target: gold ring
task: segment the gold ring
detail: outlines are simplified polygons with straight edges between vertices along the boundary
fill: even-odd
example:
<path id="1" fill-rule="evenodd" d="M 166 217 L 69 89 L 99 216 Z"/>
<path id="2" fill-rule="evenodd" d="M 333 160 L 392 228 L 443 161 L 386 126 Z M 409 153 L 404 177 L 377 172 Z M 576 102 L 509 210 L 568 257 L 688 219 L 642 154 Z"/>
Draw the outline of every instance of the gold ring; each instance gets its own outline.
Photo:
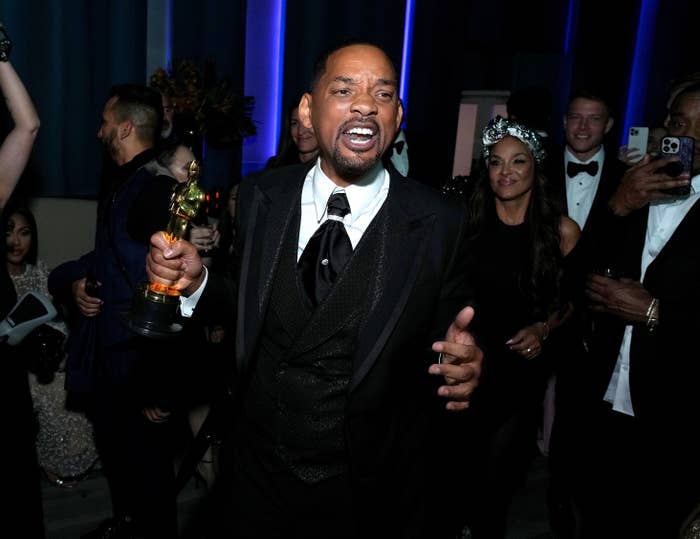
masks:
<path id="1" fill-rule="evenodd" d="M 530 347 L 528 347 L 526 351 L 527 353 L 531 353 L 532 352 L 532 348 Z"/>

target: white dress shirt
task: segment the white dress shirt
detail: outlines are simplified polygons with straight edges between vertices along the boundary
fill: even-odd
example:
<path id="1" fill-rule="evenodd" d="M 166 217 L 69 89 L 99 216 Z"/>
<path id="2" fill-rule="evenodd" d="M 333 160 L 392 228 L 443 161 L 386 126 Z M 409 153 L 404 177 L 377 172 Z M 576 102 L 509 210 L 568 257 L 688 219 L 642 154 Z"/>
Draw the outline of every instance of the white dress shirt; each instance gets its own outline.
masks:
<path id="1" fill-rule="evenodd" d="M 342 219 L 349 237 L 353 249 L 355 249 L 367 228 L 379 211 L 387 197 L 390 183 L 390 175 L 380 164 L 371 170 L 360 180 L 344 188 L 338 186 L 324 174 L 321 168 L 320 157 L 305 179 L 301 196 L 301 216 L 297 257 L 298 261 L 311 236 L 327 219 L 327 201 L 334 192 L 345 192 L 351 211 Z"/>
<path id="2" fill-rule="evenodd" d="M 650 203 L 645 240 L 641 264 L 641 281 L 643 281 L 647 268 L 665 245 L 687 213 L 700 197 L 700 175 L 696 175 L 691 182 L 691 193 L 688 197 L 675 200 L 671 202 L 660 202 Z M 626 327 L 615 368 L 603 399 L 613 404 L 613 410 L 629 415 L 634 416 L 630 393 L 629 378 L 630 349 L 632 334 L 632 324 Z"/>
<path id="3" fill-rule="evenodd" d="M 605 157 L 605 152 L 602 146 L 599 150 L 590 160 L 583 162 L 578 160 L 566 147 L 564 161 L 564 172 L 566 179 L 566 195 L 567 199 L 568 215 L 583 229 L 591 208 L 599 185 Z M 584 164 L 590 163 L 594 161 L 598 163 L 598 171 L 595 176 L 591 176 L 586 173 L 582 172 L 571 178 L 565 173 L 569 162 Z"/>
<path id="4" fill-rule="evenodd" d="M 407 177 L 409 169 L 408 146 L 406 139 L 405 133 L 402 128 L 394 141 L 394 144 L 398 142 L 403 142 L 403 148 L 400 154 L 392 146 L 390 159 L 397 172 L 403 177 Z"/>

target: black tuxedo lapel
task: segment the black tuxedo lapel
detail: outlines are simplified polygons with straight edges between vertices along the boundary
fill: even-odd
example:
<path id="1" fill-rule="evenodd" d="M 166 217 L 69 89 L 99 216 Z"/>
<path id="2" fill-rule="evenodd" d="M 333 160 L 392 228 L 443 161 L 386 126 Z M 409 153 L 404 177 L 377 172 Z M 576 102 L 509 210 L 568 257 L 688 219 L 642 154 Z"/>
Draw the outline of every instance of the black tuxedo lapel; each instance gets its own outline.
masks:
<path id="1" fill-rule="evenodd" d="M 382 235 L 383 239 L 381 259 L 377 263 L 377 270 L 385 273 L 385 287 L 376 305 L 369 315 L 359 339 L 350 391 L 354 390 L 367 374 L 379 356 L 394 328 L 405 306 L 416 279 L 425 254 L 434 215 L 416 204 L 415 200 L 408 197 L 405 185 L 401 177 L 397 175 L 392 175 L 389 195 L 386 202 L 386 229 Z"/>
<path id="2" fill-rule="evenodd" d="M 654 291 L 662 287 L 666 289 L 675 288 L 682 295 L 682 290 L 694 281 L 691 274 L 685 280 L 678 277 L 684 271 L 693 272 L 697 266 L 697 250 L 689 250 L 688 245 L 697 244 L 698 229 L 700 231 L 700 204 L 696 201 L 685 216 L 659 253 L 650 264 L 645 275 L 644 284 Z M 676 276 L 673 280 L 669 280 L 665 271 L 659 268 L 673 264 L 673 271 Z M 687 293 L 692 293 L 688 289 Z"/>
<path id="3" fill-rule="evenodd" d="M 607 202 L 615 191 L 627 167 L 614 156 L 611 152 L 606 149 L 606 156 L 604 160 L 598 185 L 584 228 L 588 226 L 588 224 L 591 220 L 591 216 L 599 212 L 604 211 Z M 564 150 L 552 164 L 551 169 L 558 172 L 556 178 L 548 178 L 551 187 L 550 192 L 558 202 L 560 208 L 565 215 L 569 216 L 569 211 L 566 190 L 569 179 L 566 173 Z"/>
<path id="4" fill-rule="evenodd" d="M 238 315 L 238 323 L 237 356 L 240 360 L 251 357 L 252 349 L 258 335 L 270 293 L 272 281 L 279 259 L 286 230 L 295 225 L 295 237 L 298 237 L 300 195 L 306 173 L 307 167 L 294 167 L 284 179 L 278 178 L 277 182 L 266 184 L 261 183 L 253 186 L 252 206 L 246 226 L 245 247 L 242 255 Z M 238 364 L 239 369 L 245 369 L 244 365 Z"/>
<path id="5" fill-rule="evenodd" d="M 607 211 L 607 204 L 617 188 L 627 167 L 614 156 L 610 152 L 606 152 L 606 157 L 604 161 L 598 186 L 585 226 L 591 221 L 591 215 L 595 215 L 601 212 Z"/>

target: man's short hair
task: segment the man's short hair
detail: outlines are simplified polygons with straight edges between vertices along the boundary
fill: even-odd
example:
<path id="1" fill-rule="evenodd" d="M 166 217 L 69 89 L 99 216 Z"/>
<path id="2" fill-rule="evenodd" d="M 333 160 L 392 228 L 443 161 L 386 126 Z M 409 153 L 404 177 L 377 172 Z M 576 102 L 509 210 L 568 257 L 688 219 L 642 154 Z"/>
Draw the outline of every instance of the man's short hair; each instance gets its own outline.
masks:
<path id="1" fill-rule="evenodd" d="M 144 85 L 130 84 L 121 84 L 113 86 L 110 90 L 109 98 L 118 97 L 113 107 L 116 120 L 122 122 L 128 119 L 134 124 L 138 138 L 143 142 L 155 144 L 162 130 L 163 118 L 162 96 L 158 91 Z"/>
<path id="2" fill-rule="evenodd" d="M 174 159 L 175 155 L 180 147 L 189 148 L 187 145 L 180 142 L 174 141 L 176 142 L 170 142 L 163 144 L 159 147 L 159 151 L 156 160 L 158 163 L 164 167 L 169 168 L 172 163 Z"/>
<path id="3" fill-rule="evenodd" d="M 614 112 L 611 104 L 612 102 L 610 97 L 604 90 L 596 88 L 580 87 L 574 90 L 570 95 L 567 104 L 567 109 L 575 99 L 585 99 L 599 102 L 603 104 L 607 112 L 609 118 L 614 118 Z"/>
<path id="4" fill-rule="evenodd" d="M 672 111 L 677 103 L 680 97 L 685 95 L 690 94 L 700 93 L 700 80 L 694 82 L 690 82 L 675 89 L 675 93 L 673 93 L 670 99 L 669 104 L 669 111 Z"/>
<path id="5" fill-rule="evenodd" d="M 397 83 L 397 88 L 399 83 L 398 78 L 398 72 L 395 65 L 382 46 L 369 40 L 363 39 L 351 38 L 337 42 L 320 54 L 314 64 L 311 79 L 309 83 L 308 91 L 313 92 L 326 70 L 328 58 L 334 53 L 344 48 L 356 45 L 364 45 L 374 47 L 382 51 L 387 57 L 394 73 Z"/>

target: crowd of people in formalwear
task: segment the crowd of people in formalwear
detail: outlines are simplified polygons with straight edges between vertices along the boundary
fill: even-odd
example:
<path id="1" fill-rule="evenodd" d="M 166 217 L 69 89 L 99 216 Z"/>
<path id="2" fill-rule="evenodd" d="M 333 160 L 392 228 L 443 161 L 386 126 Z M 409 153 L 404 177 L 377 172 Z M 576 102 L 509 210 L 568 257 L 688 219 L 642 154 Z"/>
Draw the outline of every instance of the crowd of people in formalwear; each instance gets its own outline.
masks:
<path id="1" fill-rule="evenodd" d="M 700 324 L 700 258 L 696 253 L 700 189 L 700 82 L 690 77 L 673 85 L 663 133 L 696 140 L 693 172 L 677 175 L 666 166 L 676 158 L 646 154 L 633 164 L 606 143 L 615 119 L 609 100 L 599 91 L 581 88 L 571 93 L 562 125 L 564 145 L 558 146 L 523 97 L 511 100 L 508 117 L 494 117 L 480 132 L 483 151 L 468 189 L 453 197 L 410 177 L 397 70 L 385 52 L 373 43 L 352 40 L 328 49 L 317 60 L 307 89 L 289 106 L 278 152 L 261 171 L 229 185 L 217 227 L 199 223 L 184 238 L 166 238 L 162 231 L 172 216 L 171 193 L 184 181 L 194 154 L 178 136 L 171 98 L 140 84 L 116 84 L 106 98 L 97 136 L 106 148 L 92 251 L 48 269 L 36 256 L 38 232 L 31 210 L 11 195 L 31 153 L 40 120 L 22 83 L 11 65 L 9 39 L 0 41 L 0 86 L 14 125 L 0 146 L 0 206 L 7 240 L 2 243 L 0 315 L 5 316 L 28 285 L 54 299 L 62 318 L 51 323 L 66 339 L 50 373 L 51 401 L 24 349 L 0 342 L 14 408 L 16 482 L 23 485 L 14 521 L 25 537 L 44 537 L 40 473 L 59 487 L 71 487 L 98 465 L 108 482 L 113 514 L 84 538 L 505 538 L 510 503 L 524 483 L 545 423 L 549 468 L 548 507 L 553 538 L 692 537 L 699 524 L 690 517 L 700 501 L 696 435 L 698 363 L 692 345 Z M 134 333 L 123 319 L 143 282 L 179 290 L 179 331 L 165 340 Z M 180 530 L 176 501 L 179 487 L 192 473 L 204 478 L 209 492 L 191 526 Z M 82 445 L 72 453 L 55 439 L 68 434 Z M 680 196 L 668 190 L 682 187 L 690 192 Z"/>

